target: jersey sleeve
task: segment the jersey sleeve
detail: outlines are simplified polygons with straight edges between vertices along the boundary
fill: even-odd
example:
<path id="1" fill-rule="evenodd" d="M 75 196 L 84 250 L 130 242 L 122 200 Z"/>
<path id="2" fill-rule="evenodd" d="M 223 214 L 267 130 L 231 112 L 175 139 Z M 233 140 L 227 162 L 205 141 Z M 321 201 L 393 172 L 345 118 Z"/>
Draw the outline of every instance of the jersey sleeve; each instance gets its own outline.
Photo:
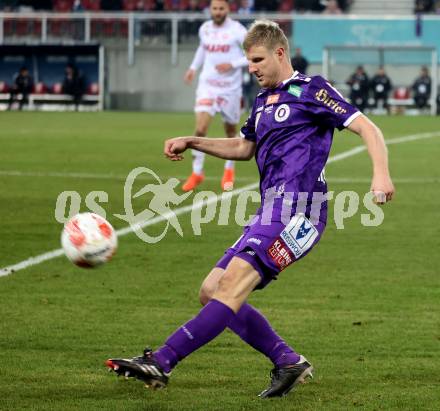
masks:
<path id="1" fill-rule="evenodd" d="M 240 48 L 241 52 L 241 56 L 233 61 L 232 60 L 231 64 L 233 68 L 246 67 L 248 66 L 248 61 L 244 53 L 242 48 L 244 40 L 246 36 L 247 32 L 246 28 L 241 24 L 237 22 L 236 35 L 238 46 Z"/>
<path id="2" fill-rule="evenodd" d="M 357 117 L 362 114 L 360 111 L 345 100 L 341 93 L 337 90 L 321 76 L 314 76 L 311 80 L 306 96 L 307 102 L 311 110 L 313 116 L 318 122 L 334 128 L 342 129 L 346 127 Z"/>
<path id="3" fill-rule="evenodd" d="M 203 46 L 202 37 L 202 31 L 204 27 L 203 23 L 202 26 L 200 26 L 198 34 L 199 38 L 199 45 L 196 52 L 192 62 L 190 66 L 190 69 L 197 71 L 203 64 L 204 63 L 205 55 L 205 51 Z"/>
<path id="4" fill-rule="evenodd" d="M 197 50 L 192 62 L 190 66 L 190 69 L 197 71 L 203 64 L 205 56 L 205 52 L 202 44 L 200 44 Z"/>

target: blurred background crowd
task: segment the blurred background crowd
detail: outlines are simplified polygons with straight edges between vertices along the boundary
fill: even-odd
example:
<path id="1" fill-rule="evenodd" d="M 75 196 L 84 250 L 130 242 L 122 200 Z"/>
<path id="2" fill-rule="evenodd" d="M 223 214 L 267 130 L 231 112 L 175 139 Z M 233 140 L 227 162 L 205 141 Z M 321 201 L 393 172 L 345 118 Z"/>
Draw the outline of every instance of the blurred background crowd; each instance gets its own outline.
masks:
<path id="1" fill-rule="evenodd" d="M 90 11 L 181 11 L 198 12 L 203 11 L 209 6 L 209 0 L 0 0 L 0 9 L 4 11 L 29 11 L 36 10 L 64 12 L 89 10 Z M 241 13 L 250 13 L 254 11 L 269 11 L 274 12 L 278 11 L 285 12 L 291 11 L 304 12 L 320 12 L 336 14 L 347 12 L 353 0 L 230 0 L 231 11 Z"/>

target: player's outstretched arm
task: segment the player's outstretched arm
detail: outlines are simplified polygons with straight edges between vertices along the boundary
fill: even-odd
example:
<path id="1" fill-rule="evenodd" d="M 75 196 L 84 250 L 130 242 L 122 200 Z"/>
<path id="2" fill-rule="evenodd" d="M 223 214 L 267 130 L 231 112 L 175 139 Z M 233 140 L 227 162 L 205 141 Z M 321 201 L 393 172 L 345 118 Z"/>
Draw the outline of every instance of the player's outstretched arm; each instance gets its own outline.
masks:
<path id="1" fill-rule="evenodd" d="M 365 115 L 360 115 L 348 125 L 348 129 L 361 136 L 365 143 L 373 164 L 373 175 L 371 187 L 371 191 L 375 194 L 375 200 L 378 204 L 382 204 L 392 199 L 395 189 L 390 176 L 388 164 L 388 151 L 381 130 L 370 120 Z"/>
<path id="2" fill-rule="evenodd" d="M 232 138 L 204 138 L 190 136 L 192 137 L 179 137 L 171 139 L 165 141 L 164 149 L 164 153 L 166 157 L 173 161 L 178 161 L 183 159 L 182 153 L 186 150 L 190 148 L 198 150 L 210 155 L 229 160 L 248 160 L 252 158 L 255 152 L 255 143 L 240 137 Z"/>

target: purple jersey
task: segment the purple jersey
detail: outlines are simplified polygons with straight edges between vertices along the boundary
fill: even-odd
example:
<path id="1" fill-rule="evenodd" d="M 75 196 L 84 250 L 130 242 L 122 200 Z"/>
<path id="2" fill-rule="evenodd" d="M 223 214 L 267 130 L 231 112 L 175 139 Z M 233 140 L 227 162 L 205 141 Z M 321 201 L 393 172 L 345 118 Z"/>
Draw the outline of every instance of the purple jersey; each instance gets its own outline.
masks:
<path id="1" fill-rule="evenodd" d="M 320 239 L 326 226 L 327 208 L 325 197 L 318 207 L 319 216 L 315 219 L 313 208 L 313 193 L 326 193 L 328 190 L 322 173 L 330 151 L 334 129 L 348 126 L 361 113 L 352 106 L 321 76 L 307 77 L 296 72 L 293 76 L 274 89 L 262 90 L 256 98 L 251 115 L 241 131 L 243 137 L 256 143 L 256 159 L 260 174 L 260 189 L 262 197 L 262 204 L 256 214 L 253 222 L 245 228 L 242 236 L 225 254 L 217 263 L 217 267 L 225 269 L 234 256 L 243 259 L 253 266 L 261 276 L 261 281 L 257 288 L 263 288 L 271 281 L 277 278 L 278 273 L 294 262 L 307 255 Z M 305 202 L 304 211 L 292 206 L 284 220 L 284 202 L 288 193 L 293 206 Z M 276 193 L 268 221 L 264 217 L 268 202 L 267 192 Z"/>
<path id="2" fill-rule="evenodd" d="M 335 128 L 342 129 L 361 113 L 352 106 L 321 76 L 308 77 L 295 71 L 292 77 L 273 89 L 263 89 L 257 96 L 250 116 L 241 130 L 241 136 L 256 143 L 256 159 L 260 175 L 260 190 L 264 202 L 264 193 L 270 188 L 282 188 L 283 192 L 300 193 L 327 192 L 324 178 L 320 178 L 329 155 Z"/>

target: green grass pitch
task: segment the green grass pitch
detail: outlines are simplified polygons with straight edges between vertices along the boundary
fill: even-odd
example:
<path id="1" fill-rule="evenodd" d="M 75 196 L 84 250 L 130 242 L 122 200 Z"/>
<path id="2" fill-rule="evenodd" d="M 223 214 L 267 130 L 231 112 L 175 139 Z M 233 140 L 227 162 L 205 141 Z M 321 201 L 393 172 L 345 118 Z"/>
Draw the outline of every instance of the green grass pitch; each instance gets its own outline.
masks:
<path id="1" fill-rule="evenodd" d="M 112 356 L 134 356 L 147 344 L 157 348 L 173 330 L 200 310 L 197 295 L 200 282 L 222 254 L 238 237 L 242 229 L 231 220 L 229 225 L 204 224 L 201 237 L 192 233 L 189 213 L 179 217 L 184 233 L 183 239 L 171 230 L 163 241 L 149 246 L 132 234 L 122 237 L 114 261 L 94 271 L 76 268 L 62 256 L 0 278 L 0 410 L 202 410 L 440 410 L 440 226 L 439 222 L 440 134 L 436 137 L 389 146 L 390 163 L 397 190 L 395 200 L 384 207 L 385 221 L 379 228 L 362 227 L 359 213 L 345 222 L 345 230 L 337 230 L 332 218 L 320 244 L 306 259 L 284 271 L 277 282 L 251 296 L 250 302 L 262 311 L 281 335 L 315 365 L 315 379 L 282 399 L 263 401 L 256 396 L 269 382 L 270 363 L 228 331 L 181 363 L 173 373 L 168 389 L 158 392 L 147 391 L 140 382 L 120 380 L 106 371 L 103 361 Z M 192 134 L 193 118 L 192 114 L 98 113 L 1 113 L 0 147 L 0 268 L 60 247 L 61 224 L 54 219 L 56 196 L 64 190 L 76 190 L 82 197 L 81 211 L 86 211 L 85 196 L 93 190 L 107 191 L 110 200 L 102 205 L 115 228 L 126 226 L 112 214 L 123 213 L 123 179 L 133 167 L 148 166 L 164 179 L 174 176 L 185 177 L 191 168 L 189 158 L 179 164 L 166 161 L 161 154 L 165 137 Z M 362 194 L 369 190 L 370 164 L 366 151 L 327 166 L 328 187 L 336 193 L 350 189 Z M 376 117 L 387 138 L 439 131 L 439 117 Z M 209 157 L 206 164 L 207 181 L 202 188 L 218 192 L 223 162 Z M 337 133 L 332 154 L 340 153 L 361 144 L 360 138 L 348 132 Z M 238 187 L 257 180 L 256 166 L 250 162 L 237 164 Z M 216 120 L 210 135 L 221 135 L 221 124 Z M 135 205 L 139 211 L 146 205 L 140 199 Z M 150 227 L 153 233 L 162 227 Z"/>

